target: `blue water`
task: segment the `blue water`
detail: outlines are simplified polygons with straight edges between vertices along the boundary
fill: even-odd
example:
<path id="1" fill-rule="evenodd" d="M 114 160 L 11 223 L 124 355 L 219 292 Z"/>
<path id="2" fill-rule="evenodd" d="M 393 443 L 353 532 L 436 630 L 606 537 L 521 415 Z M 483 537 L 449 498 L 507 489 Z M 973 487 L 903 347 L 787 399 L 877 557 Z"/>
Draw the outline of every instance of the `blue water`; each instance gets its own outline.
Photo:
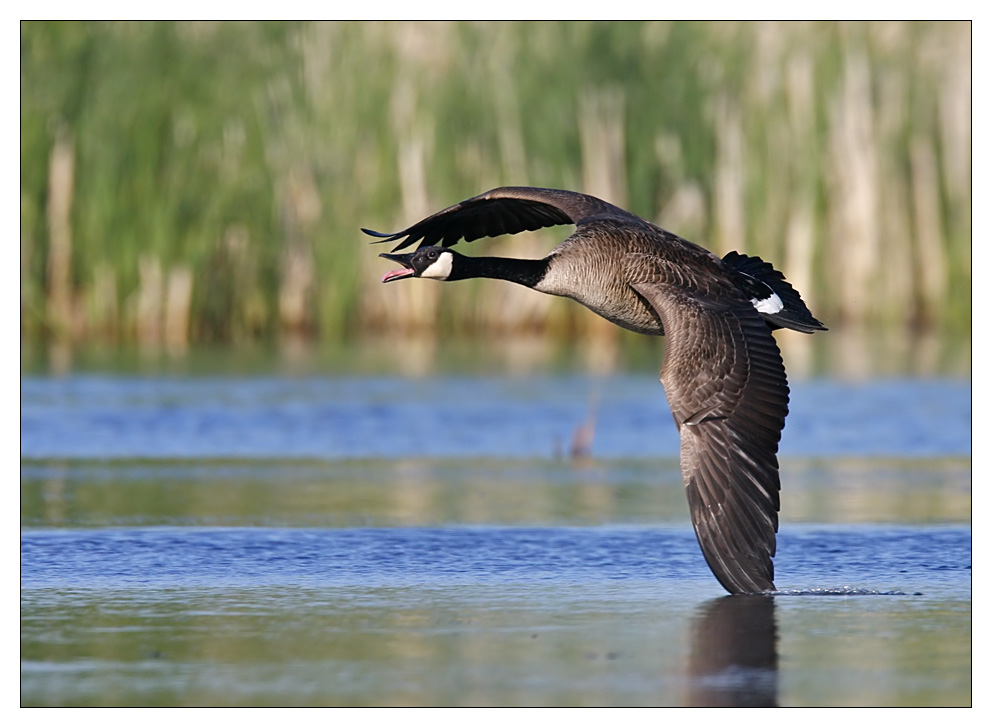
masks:
<path id="1" fill-rule="evenodd" d="M 21 700 L 28 705 L 958 705 L 971 702 L 971 388 L 960 380 L 796 381 L 782 443 L 783 505 L 775 568 L 778 596 L 761 602 L 725 597 L 699 554 L 680 484 L 677 435 L 655 375 L 396 378 L 126 377 L 77 375 L 21 378 Z M 567 455 L 577 427 L 596 425 L 589 458 L 573 461 Z"/>
<path id="2" fill-rule="evenodd" d="M 343 378 L 327 379 L 205 378 L 185 379 L 76 376 L 61 378 L 21 378 L 21 454 L 23 458 L 262 458 L 548 457 L 569 444 L 573 433 L 591 414 L 595 414 L 595 457 L 677 457 L 679 440 L 661 386 L 653 375 L 598 378 L 583 376 L 500 378 Z M 782 455 L 818 456 L 854 455 L 931 457 L 971 455 L 971 387 L 967 381 L 892 380 L 877 382 L 802 382 L 793 384 L 789 416 L 781 445 Z"/>
<path id="3" fill-rule="evenodd" d="M 714 593 L 711 577 L 700 567 L 699 552 L 690 528 L 614 526 L 589 528 L 470 527 L 349 529 L 195 528 L 32 530 L 22 533 L 22 589 L 144 587 L 162 589 L 197 587 L 344 587 L 496 585 L 541 582 L 590 585 L 615 581 L 652 584 L 660 599 L 677 593 L 703 596 Z M 921 588 L 931 597 L 957 593 L 970 582 L 970 528 L 963 526 L 853 528 L 836 526 L 790 526 L 780 535 L 778 569 L 789 576 L 779 587 L 784 594 L 831 590 L 841 594 L 873 593 L 918 594 Z"/>

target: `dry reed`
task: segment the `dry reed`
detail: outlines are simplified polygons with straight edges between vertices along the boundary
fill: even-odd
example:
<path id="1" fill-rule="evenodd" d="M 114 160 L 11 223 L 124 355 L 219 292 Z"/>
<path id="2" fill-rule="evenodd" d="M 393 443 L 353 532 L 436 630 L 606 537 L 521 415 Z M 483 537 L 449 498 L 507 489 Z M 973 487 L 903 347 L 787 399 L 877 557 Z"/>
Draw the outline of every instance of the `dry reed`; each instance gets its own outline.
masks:
<path id="1" fill-rule="evenodd" d="M 768 257 L 789 276 L 826 323 L 945 326 L 966 332 L 970 325 L 971 27 L 969 23 L 885 23 L 586 23 L 22 24 L 22 337 L 128 341 L 181 351 L 192 342 L 237 341 L 286 333 L 341 338 L 372 329 L 431 332 L 548 330 L 615 341 L 615 332 L 583 311 L 520 289 L 483 282 L 456 286 L 377 284 L 385 265 L 357 231 L 360 226 L 397 229 L 445 205 L 502 183 L 577 188 L 607 198 L 719 252 L 736 249 Z M 540 257 L 565 231 L 551 231 L 466 250 Z"/>

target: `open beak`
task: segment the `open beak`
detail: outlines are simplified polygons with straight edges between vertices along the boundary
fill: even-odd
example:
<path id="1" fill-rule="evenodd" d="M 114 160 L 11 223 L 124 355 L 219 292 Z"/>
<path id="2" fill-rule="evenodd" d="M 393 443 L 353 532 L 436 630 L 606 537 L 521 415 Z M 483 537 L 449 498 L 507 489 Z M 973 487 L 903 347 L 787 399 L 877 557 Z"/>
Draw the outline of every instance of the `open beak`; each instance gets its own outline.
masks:
<path id="1" fill-rule="evenodd" d="M 385 274 L 382 279 L 383 283 L 395 280 L 411 277 L 415 275 L 415 271 L 410 265 L 410 261 L 414 253 L 404 254 L 399 254 L 381 253 L 379 256 L 400 264 L 405 267 L 401 269 L 391 271 Z"/>

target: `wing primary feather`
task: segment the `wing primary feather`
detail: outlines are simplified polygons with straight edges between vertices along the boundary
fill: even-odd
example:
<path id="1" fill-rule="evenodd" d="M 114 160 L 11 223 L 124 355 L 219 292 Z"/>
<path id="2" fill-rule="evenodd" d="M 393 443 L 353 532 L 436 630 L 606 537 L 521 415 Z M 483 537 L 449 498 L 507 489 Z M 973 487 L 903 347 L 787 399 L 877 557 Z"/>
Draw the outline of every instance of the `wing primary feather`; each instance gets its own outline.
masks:
<path id="1" fill-rule="evenodd" d="M 661 280 L 634 285 L 635 290 L 659 313 L 668 341 L 661 377 L 682 438 L 682 470 L 697 540 L 714 575 L 730 593 L 751 593 L 773 590 L 775 541 L 778 524 L 779 488 L 777 450 L 788 407 L 788 387 L 780 353 L 769 328 L 749 300 L 729 285 L 711 290 L 692 288 L 677 274 L 671 281 Z"/>
<path id="2" fill-rule="evenodd" d="M 439 244 L 448 248 L 463 239 L 468 242 L 481 238 L 536 230 L 546 227 L 568 224 L 580 225 L 586 220 L 601 217 L 624 220 L 627 224 L 648 225 L 635 215 L 592 196 L 566 191 L 524 187 L 501 187 L 465 200 L 427 217 L 402 231 L 391 234 L 380 233 L 363 228 L 363 232 L 384 242 L 400 240 L 393 253 L 418 243 L 418 247 Z"/>

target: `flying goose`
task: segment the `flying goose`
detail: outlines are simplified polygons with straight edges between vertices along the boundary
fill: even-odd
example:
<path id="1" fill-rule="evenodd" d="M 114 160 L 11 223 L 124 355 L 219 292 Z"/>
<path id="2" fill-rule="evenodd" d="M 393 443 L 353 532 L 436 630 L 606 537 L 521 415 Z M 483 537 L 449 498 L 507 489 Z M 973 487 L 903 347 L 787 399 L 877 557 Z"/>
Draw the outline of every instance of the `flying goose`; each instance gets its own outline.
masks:
<path id="1" fill-rule="evenodd" d="M 722 258 L 633 214 L 590 195 L 569 191 L 524 187 L 501 187 L 460 202 L 392 235 L 362 229 L 380 242 L 400 242 L 384 257 L 404 267 L 385 274 L 383 283 L 413 277 L 453 280 L 482 277 L 512 281 L 543 293 L 571 298 L 619 326 L 646 335 L 668 335 L 660 376 L 681 440 L 681 470 L 697 540 L 714 575 L 730 594 L 775 591 L 773 561 L 780 503 L 777 449 L 788 408 L 789 390 L 781 356 L 771 331 L 782 327 L 806 333 L 824 330 L 783 275 L 759 258 L 732 252 Z M 567 224 L 575 225 L 575 232 L 540 260 L 493 257 L 467 257 L 449 249 L 455 243 Z M 416 244 L 414 252 L 396 253 Z"/>

